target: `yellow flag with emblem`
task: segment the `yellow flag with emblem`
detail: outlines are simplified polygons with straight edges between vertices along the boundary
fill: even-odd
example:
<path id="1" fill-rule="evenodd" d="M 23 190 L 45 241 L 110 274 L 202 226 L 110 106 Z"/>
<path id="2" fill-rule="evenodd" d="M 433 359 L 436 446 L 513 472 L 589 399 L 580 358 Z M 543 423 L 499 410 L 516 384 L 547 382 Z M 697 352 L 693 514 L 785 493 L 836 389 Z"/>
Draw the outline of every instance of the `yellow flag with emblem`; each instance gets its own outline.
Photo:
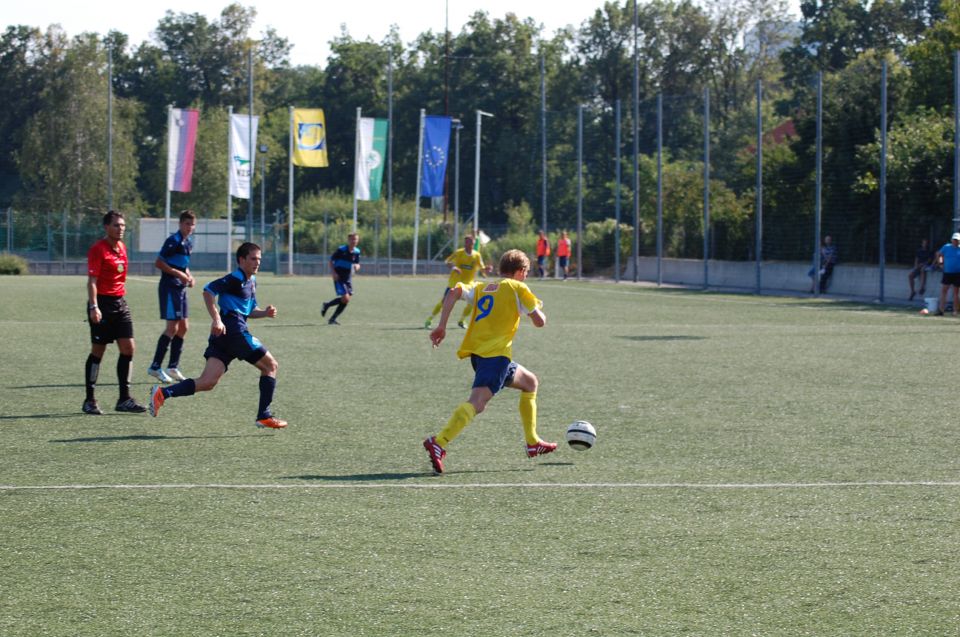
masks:
<path id="1" fill-rule="evenodd" d="M 327 139 L 324 113 L 322 109 L 293 109 L 293 132 L 294 136 L 293 151 L 293 165 L 308 167 L 328 167 Z"/>

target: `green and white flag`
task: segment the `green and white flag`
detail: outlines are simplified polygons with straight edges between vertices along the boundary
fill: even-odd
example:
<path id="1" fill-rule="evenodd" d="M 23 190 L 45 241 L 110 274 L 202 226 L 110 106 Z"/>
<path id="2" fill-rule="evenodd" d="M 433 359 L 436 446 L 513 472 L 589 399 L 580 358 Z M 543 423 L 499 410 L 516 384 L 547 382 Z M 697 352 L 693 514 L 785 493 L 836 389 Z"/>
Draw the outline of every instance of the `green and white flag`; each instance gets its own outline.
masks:
<path id="1" fill-rule="evenodd" d="M 387 119 L 360 118 L 358 127 L 357 155 L 355 179 L 355 199 L 360 200 L 379 200 L 385 164 L 387 143 L 388 123 Z"/>

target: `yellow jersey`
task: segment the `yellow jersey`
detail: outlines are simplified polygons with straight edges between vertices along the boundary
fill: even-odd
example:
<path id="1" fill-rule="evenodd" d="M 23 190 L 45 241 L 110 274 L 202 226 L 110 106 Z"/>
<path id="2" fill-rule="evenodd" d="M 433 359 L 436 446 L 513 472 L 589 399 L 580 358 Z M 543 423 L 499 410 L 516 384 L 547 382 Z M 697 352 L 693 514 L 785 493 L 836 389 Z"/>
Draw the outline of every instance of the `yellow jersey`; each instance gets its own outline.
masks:
<path id="1" fill-rule="evenodd" d="M 529 314 L 542 306 L 542 302 L 536 297 L 525 283 L 508 278 L 495 282 L 476 282 L 469 284 L 459 283 L 455 286 L 463 291 L 461 298 L 472 305 L 472 314 L 468 328 L 457 354 L 460 359 L 474 354 L 485 358 L 503 356 L 512 359 L 512 342 L 519 325 L 521 315 Z"/>
<path id="2" fill-rule="evenodd" d="M 459 268 L 461 272 L 450 271 L 447 288 L 452 288 L 458 283 L 464 283 L 469 284 L 473 282 L 477 273 L 485 267 L 482 257 L 479 251 L 475 249 L 468 255 L 464 248 L 459 248 L 446 259 L 445 262 Z"/>

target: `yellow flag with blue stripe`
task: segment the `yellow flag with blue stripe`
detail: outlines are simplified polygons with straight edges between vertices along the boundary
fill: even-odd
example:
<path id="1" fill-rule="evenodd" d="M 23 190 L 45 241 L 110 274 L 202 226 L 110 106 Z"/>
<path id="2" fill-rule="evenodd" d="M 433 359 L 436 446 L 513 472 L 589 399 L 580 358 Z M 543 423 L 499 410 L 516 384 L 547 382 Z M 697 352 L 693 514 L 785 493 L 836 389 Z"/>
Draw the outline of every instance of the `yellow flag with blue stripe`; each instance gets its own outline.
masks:
<path id="1" fill-rule="evenodd" d="M 293 131 L 294 137 L 292 161 L 294 165 L 308 167 L 328 167 L 327 136 L 323 109 L 293 109 Z"/>

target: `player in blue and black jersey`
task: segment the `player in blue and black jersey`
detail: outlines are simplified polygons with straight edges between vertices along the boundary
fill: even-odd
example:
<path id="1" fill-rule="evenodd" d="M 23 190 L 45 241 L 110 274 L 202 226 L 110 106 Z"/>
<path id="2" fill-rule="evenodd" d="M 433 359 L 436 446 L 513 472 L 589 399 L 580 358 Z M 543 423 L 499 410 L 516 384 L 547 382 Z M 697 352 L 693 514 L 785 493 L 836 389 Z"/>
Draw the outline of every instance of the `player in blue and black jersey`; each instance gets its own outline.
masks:
<path id="1" fill-rule="evenodd" d="M 360 269 L 360 251 L 358 247 L 359 237 L 358 233 L 350 233 L 347 244 L 341 245 L 333 254 L 330 259 L 333 280 L 337 297 L 323 304 L 321 315 L 325 316 L 329 309 L 337 307 L 328 323 L 332 325 L 338 325 L 337 317 L 345 310 L 353 294 L 352 283 L 352 274 Z"/>
<path id="2" fill-rule="evenodd" d="M 273 416 L 270 409 L 276 385 L 277 361 L 257 338 L 247 330 L 247 320 L 266 317 L 273 318 L 277 316 L 277 308 L 271 305 L 261 309 L 257 304 L 255 275 L 261 263 L 261 247 L 247 241 L 239 247 L 236 255 L 238 267 L 235 271 L 208 284 L 203 291 L 204 302 L 212 320 L 210 341 L 204 354 L 206 364 L 201 375 L 195 379 L 188 379 L 168 387 L 154 386 L 151 391 L 149 406 L 151 415 L 156 416 L 167 398 L 189 396 L 200 391 L 208 391 L 214 388 L 233 360 L 241 359 L 257 367 L 261 373 L 259 385 L 259 405 L 255 424 L 259 427 L 279 429 L 287 426 L 287 422 Z"/>
<path id="3" fill-rule="evenodd" d="M 191 236 L 196 226 L 196 215 L 190 210 L 185 210 L 179 215 L 179 229 L 166 239 L 155 261 L 155 266 L 162 272 L 158 286 L 160 318 L 166 321 L 165 331 L 159 337 L 153 361 L 146 372 L 164 384 L 186 380 L 179 368 L 184 339 L 188 329 L 188 315 L 187 288 L 193 287 L 195 282 L 189 268 L 192 248 Z M 168 368 L 164 371 L 162 364 L 169 347 L 170 354 Z"/>

